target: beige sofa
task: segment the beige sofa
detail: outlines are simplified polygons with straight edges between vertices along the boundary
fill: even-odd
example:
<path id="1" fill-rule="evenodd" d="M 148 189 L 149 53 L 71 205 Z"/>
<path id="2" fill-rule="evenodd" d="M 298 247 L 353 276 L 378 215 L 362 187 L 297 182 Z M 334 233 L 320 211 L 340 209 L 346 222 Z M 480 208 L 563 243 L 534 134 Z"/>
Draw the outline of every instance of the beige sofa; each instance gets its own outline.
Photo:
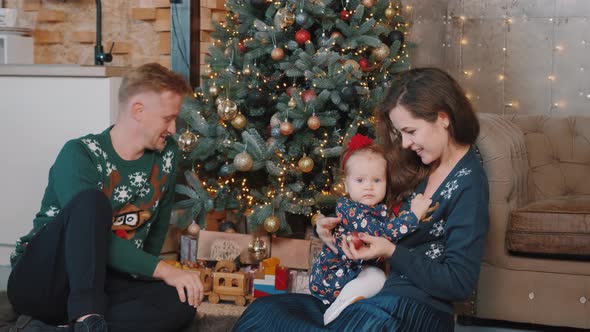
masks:
<path id="1" fill-rule="evenodd" d="M 590 117 L 549 117 L 541 115 L 503 116 L 481 113 L 479 117 L 481 122 L 481 132 L 477 143 L 481 153 L 490 185 L 490 231 L 487 238 L 487 246 L 478 286 L 467 315 L 479 318 L 582 328 L 590 328 Z"/>

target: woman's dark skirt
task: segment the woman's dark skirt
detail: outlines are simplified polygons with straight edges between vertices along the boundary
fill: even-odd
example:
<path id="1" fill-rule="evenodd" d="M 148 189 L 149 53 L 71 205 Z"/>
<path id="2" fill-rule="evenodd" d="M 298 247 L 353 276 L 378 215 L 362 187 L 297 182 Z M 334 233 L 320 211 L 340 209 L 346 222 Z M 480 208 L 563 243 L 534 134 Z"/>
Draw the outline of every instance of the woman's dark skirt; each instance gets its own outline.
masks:
<path id="1" fill-rule="evenodd" d="M 380 293 L 373 297 L 358 302 L 345 309 L 339 317 L 328 325 L 324 326 L 323 321 L 323 314 L 327 307 L 321 301 L 310 295 L 298 294 L 286 294 L 263 297 L 253 302 L 242 315 L 234 327 L 234 331 L 238 332 L 253 331 L 330 331 L 335 330 L 364 332 L 368 331 L 433 332 L 454 332 L 454 322 L 452 314 L 437 310 L 428 305 L 417 302 L 410 298 L 398 297 L 389 293 Z"/>

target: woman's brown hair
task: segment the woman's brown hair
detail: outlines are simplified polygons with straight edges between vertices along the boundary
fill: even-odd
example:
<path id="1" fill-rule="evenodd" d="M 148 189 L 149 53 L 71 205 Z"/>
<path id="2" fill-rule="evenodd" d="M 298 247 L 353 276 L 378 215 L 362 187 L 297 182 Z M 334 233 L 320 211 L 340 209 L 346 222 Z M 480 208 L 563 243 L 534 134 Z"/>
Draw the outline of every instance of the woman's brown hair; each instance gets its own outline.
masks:
<path id="1" fill-rule="evenodd" d="M 448 73 L 436 68 L 415 68 L 397 74 L 393 80 L 381 105 L 376 109 L 377 125 L 377 135 L 387 154 L 389 185 L 387 200 L 389 206 L 395 206 L 411 193 L 420 182 L 430 174 L 431 170 L 437 163 L 427 165 L 423 164 L 415 152 L 402 148 L 401 136 L 394 127 L 389 117 L 390 112 L 397 106 L 403 106 L 414 118 L 433 123 L 437 120 L 439 112 L 443 112 L 449 117 L 449 125 L 447 130 L 451 139 L 462 145 L 470 145 L 474 144 L 479 133 L 479 123 L 472 106 L 459 84 Z"/>

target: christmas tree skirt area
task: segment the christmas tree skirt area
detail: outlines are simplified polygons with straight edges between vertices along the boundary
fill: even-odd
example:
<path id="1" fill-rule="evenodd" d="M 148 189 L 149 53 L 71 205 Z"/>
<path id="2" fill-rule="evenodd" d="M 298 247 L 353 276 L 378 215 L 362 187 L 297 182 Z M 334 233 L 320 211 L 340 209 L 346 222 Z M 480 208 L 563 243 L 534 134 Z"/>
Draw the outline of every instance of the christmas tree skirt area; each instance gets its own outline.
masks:
<path id="1" fill-rule="evenodd" d="M 204 331 L 211 332 L 221 332 L 230 331 L 237 320 L 246 307 L 242 307 L 231 304 L 212 304 L 205 302 L 199 307 L 197 316 L 192 326 L 182 332 Z M 5 291 L 0 291 L 0 332 L 8 332 L 10 324 L 16 320 L 17 316 L 13 311 L 8 299 Z"/>

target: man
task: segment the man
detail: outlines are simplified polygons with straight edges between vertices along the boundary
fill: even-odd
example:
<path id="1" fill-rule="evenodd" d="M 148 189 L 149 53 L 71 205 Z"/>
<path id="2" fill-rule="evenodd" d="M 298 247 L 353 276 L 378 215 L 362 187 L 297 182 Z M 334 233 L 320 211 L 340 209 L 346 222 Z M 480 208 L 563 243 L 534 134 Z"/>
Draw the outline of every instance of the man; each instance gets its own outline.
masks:
<path id="1" fill-rule="evenodd" d="M 192 91 L 182 77 L 157 64 L 146 64 L 130 71 L 123 79 L 119 92 L 119 113 L 116 124 L 99 134 L 92 134 L 66 142 L 49 172 L 48 184 L 31 232 L 20 239 L 11 260 L 13 267 L 8 283 L 8 296 L 14 308 L 21 316 L 17 324 L 24 331 L 108 331 L 133 331 L 177 331 L 191 322 L 203 297 L 203 287 L 196 274 L 168 265 L 158 258 L 169 224 L 174 195 L 177 149 L 171 136 L 177 131 L 175 123 L 184 96 Z"/>

